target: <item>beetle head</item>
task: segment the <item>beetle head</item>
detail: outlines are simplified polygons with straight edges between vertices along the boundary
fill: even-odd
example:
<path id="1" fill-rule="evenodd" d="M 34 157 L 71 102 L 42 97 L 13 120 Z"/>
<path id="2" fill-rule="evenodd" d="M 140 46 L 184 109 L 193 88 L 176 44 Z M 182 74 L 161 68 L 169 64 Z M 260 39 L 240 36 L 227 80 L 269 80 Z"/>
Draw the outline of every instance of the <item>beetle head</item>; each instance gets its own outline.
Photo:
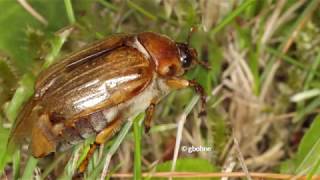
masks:
<path id="1" fill-rule="evenodd" d="M 194 48 L 190 48 L 188 44 L 184 43 L 178 43 L 176 44 L 179 54 L 179 59 L 183 69 L 186 70 L 190 69 L 195 63 L 197 58 L 197 53 L 195 49 Z"/>
<path id="2" fill-rule="evenodd" d="M 197 55 L 196 51 L 188 46 L 188 44 L 184 43 L 177 43 L 165 36 L 150 32 L 145 32 L 138 35 L 138 38 L 140 42 L 149 54 L 151 56 L 152 62 L 155 66 L 155 70 L 160 76 L 165 77 L 182 76 L 185 72 L 187 70 L 191 68 L 194 63 L 195 65 Z"/>

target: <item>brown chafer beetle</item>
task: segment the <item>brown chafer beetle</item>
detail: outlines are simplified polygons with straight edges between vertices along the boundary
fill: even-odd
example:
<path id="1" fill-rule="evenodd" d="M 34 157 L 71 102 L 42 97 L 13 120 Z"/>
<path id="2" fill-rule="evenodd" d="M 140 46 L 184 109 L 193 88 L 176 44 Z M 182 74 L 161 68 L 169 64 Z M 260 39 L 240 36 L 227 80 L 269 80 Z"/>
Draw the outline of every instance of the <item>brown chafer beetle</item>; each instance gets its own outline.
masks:
<path id="1" fill-rule="evenodd" d="M 95 142 L 88 154 L 87 159 L 80 168 L 80 172 L 84 170 L 88 159 L 94 151 L 97 146 L 104 143 L 119 130 L 123 122 L 129 118 L 141 112 L 146 111 L 145 128 L 149 130 L 155 106 L 159 100 L 173 90 L 193 86 L 201 96 L 204 103 L 204 91 L 196 82 L 183 79 L 182 76 L 191 66 L 197 62 L 197 52 L 184 43 L 177 43 L 165 36 L 151 32 L 144 32 L 139 34 L 111 36 L 71 55 L 51 66 L 45 71 L 40 74 L 35 86 L 35 94 L 26 104 L 19 116 L 11 134 L 10 143 L 19 143 L 28 136 L 31 140 L 31 150 L 34 157 L 43 157 L 53 152 L 62 151 L 90 136 L 96 135 Z"/>

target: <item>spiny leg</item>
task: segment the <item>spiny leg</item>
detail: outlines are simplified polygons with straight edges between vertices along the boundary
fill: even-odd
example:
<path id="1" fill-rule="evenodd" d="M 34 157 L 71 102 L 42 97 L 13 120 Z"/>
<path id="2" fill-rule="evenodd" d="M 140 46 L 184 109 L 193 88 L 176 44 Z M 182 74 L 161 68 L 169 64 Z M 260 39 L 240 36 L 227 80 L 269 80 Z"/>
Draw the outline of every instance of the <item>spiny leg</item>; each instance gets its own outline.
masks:
<path id="1" fill-rule="evenodd" d="M 197 94 L 199 94 L 201 102 L 201 112 L 200 110 L 199 116 L 203 116 L 206 115 L 206 96 L 205 92 L 203 88 L 199 83 L 194 80 L 191 80 L 189 81 L 190 85 L 188 85 L 194 87 L 195 90 Z"/>
<path id="2" fill-rule="evenodd" d="M 96 149 L 102 144 L 103 144 L 109 139 L 117 132 L 119 131 L 122 124 L 122 120 L 119 116 L 118 118 L 114 119 L 110 124 L 97 135 L 95 141 L 90 147 L 90 149 L 87 154 L 85 160 L 83 160 L 79 167 L 78 172 L 80 174 L 84 173 L 88 165 L 89 161 L 92 157 Z"/>
<path id="3" fill-rule="evenodd" d="M 95 141 L 94 143 L 90 145 L 90 148 L 85 158 L 81 163 L 78 170 L 78 174 L 83 174 L 87 167 L 90 159 L 91 159 L 94 153 L 98 146 L 99 148 L 100 144 L 97 144 Z"/>
<path id="4" fill-rule="evenodd" d="M 200 95 L 201 105 L 201 110 L 199 114 L 201 116 L 206 115 L 206 96 L 205 92 L 203 88 L 199 83 L 194 80 L 189 80 L 174 78 L 176 79 L 170 79 L 166 82 L 168 86 L 174 89 L 180 89 L 188 87 L 193 87 L 198 94 Z"/>
<path id="5" fill-rule="evenodd" d="M 147 109 L 146 110 L 146 116 L 144 120 L 145 132 L 146 133 L 148 133 L 151 127 L 152 119 L 153 121 L 153 116 L 155 111 L 155 107 L 156 105 L 158 100 L 154 99 L 151 102 L 151 103 Z"/>

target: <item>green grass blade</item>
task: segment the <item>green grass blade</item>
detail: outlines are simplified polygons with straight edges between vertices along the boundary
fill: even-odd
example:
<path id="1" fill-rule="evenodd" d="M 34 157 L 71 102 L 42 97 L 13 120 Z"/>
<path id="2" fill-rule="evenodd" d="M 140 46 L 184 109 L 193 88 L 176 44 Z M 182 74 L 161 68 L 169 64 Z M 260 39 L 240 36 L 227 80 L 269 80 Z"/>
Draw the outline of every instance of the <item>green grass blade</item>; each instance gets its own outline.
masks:
<path id="1" fill-rule="evenodd" d="M 20 151 L 16 151 L 13 157 L 13 178 L 16 179 L 14 180 L 19 179 L 20 171 L 21 159 L 21 155 Z"/>
<path id="2" fill-rule="evenodd" d="M 102 158 L 103 160 L 100 161 L 98 165 L 92 172 L 88 177 L 88 179 L 97 179 L 104 166 L 105 162 L 107 156 L 112 156 L 117 150 L 124 139 L 128 133 L 131 127 L 132 127 L 133 121 L 138 120 L 136 119 L 140 117 L 140 115 L 133 120 L 129 120 L 123 127 L 114 141 L 114 142 L 110 148 L 107 153 L 106 152 Z"/>
<path id="3" fill-rule="evenodd" d="M 8 118 L 10 122 L 14 122 L 19 112 L 21 106 L 30 98 L 34 91 L 33 88 L 35 77 L 31 74 L 25 74 L 22 78 L 19 83 L 20 85 L 15 92 L 15 93 L 12 99 L 8 105 L 5 110 L 6 117 Z"/>
<path id="4" fill-rule="evenodd" d="M 112 10 L 113 11 L 118 11 L 118 8 L 116 6 L 109 2 L 105 0 L 101 0 L 97 1 L 99 2 L 106 7 Z"/>
<path id="5" fill-rule="evenodd" d="M 264 47 L 266 51 L 267 51 L 271 54 L 278 57 L 279 58 L 283 59 L 286 62 L 297 67 L 298 68 L 304 70 L 309 70 L 309 67 L 295 59 L 285 54 L 280 51 L 270 47 Z M 320 75 L 320 73 L 316 72 L 315 72 L 319 77 Z"/>
<path id="6" fill-rule="evenodd" d="M 253 0 L 246 0 L 245 2 L 240 5 L 237 9 L 233 11 L 222 20 L 216 27 L 212 29 L 209 33 L 211 37 L 215 35 L 216 33 L 220 31 L 226 26 L 229 24 L 238 16 L 245 10 L 250 6 L 253 5 L 251 4 L 257 1 Z"/>
<path id="7" fill-rule="evenodd" d="M 320 159 L 317 159 L 317 161 L 315 165 L 313 167 L 310 172 L 307 176 L 307 180 L 311 180 L 312 178 L 320 168 Z"/>
<path id="8" fill-rule="evenodd" d="M 50 53 L 46 56 L 45 61 L 42 67 L 42 69 L 44 69 L 48 68 L 51 64 L 55 62 L 60 52 L 63 45 L 67 40 L 67 39 L 71 33 L 73 29 L 71 28 L 67 28 L 65 29 L 54 37 L 50 42 L 51 44 L 51 49 Z"/>
<path id="9" fill-rule="evenodd" d="M 319 52 L 312 65 L 311 64 L 311 68 L 308 72 L 308 74 L 305 81 L 304 88 L 304 89 L 308 89 L 309 88 L 311 83 L 315 76 L 317 72 L 317 70 L 320 64 L 320 52 Z"/>
<path id="10" fill-rule="evenodd" d="M 184 110 L 183 113 L 187 115 L 190 114 L 191 111 L 199 100 L 200 99 L 199 95 L 195 95 L 197 96 L 193 96 L 193 97 L 190 101 L 189 103 Z"/>
<path id="11" fill-rule="evenodd" d="M 7 146 L 7 141 L 9 133 L 9 129 L 5 128 L 1 126 L 0 127 L 0 142 L 4 142 L 5 143 L 0 144 L 0 177 L 4 172 L 6 164 L 10 159 L 11 153 L 8 153 Z M 3 122 L 3 119 L 1 115 L 0 116 L 0 122 Z M 13 168 L 13 171 L 15 170 L 14 166 Z M 15 175 L 14 172 L 12 173 Z M 15 166 L 15 164 L 12 165 Z"/>
<path id="12" fill-rule="evenodd" d="M 134 158 L 134 178 L 135 180 L 139 180 L 142 178 L 141 167 L 141 153 L 142 155 L 141 149 L 141 145 L 142 127 L 141 123 L 142 118 L 136 118 L 133 124 L 134 136 L 135 145 Z"/>
<path id="13" fill-rule="evenodd" d="M 133 8 L 134 9 L 143 15 L 154 21 L 158 20 L 156 19 L 158 18 L 151 13 L 147 11 L 143 8 L 137 4 L 129 0 L 127 2 L 129 7 Z"/>
<path id="14" fill-rule="evenodd" d="M 295 171 L 296 174 L 300 175 L 308 173 L 314 174 L 315 172 L 313 171 L 317 171 L 320 169 L 314 170 L 314 168 L 319 167 L 317 160 L 319 161 L 320 159 L 320 137 L 319 133 L 320 127 L 320 116 L 317 116 L 310 127 L 306 132 L 301 141 L 299 145 L 298 151 L 296 157 L 296 167 L 297 167 Z"/>
<path id="15" fill-rule="evenodd" d="M 311 1 L 307 1 L 309 2 L 307 6 L 295 22 L 293 26 L 292 26 L 290 30 L 287 34 L 288 34 L 282 41 L 278 49 L 281 52 L 286 52 L 290 46 L 290 44 L 292 41 L 292 37 L 300 31 L 306 21 L 316 9 L 317 8 L 320 1 L 318 0 L 315 0 Z M 276 58 L 272 58 L 267 65 L 265 70 L 262 76 L 263 81 L 266 79 L 271 71 L 271 69 L 273 65 L 277 59 Z"/>
<path id="16" fill-rule="evenodd" d="M 293 120 L 295 122 L 296 122 L 302 119 L 305 115 L 310 113 L 314 111 L 316 108 L 320 106 L 320 96 L 319 96 L 313 100 L 307 105 L 299 111 L 297 113 Z"/>
<path id="17" fill-rule="evenodd" d="M 35 169 L 38 161 L 38 159 L 33 158 L 35 157 L 30 156 L 28 160 L 23 174 L 21 179 L 24 180 L 34 179 L 32 178 L 34 177 L 33 174 Z"/>
<path id="18" fill-rule="evenodd" d="M 73 9 L 71 0 L 64 0 L 66 10 L 67 14 L 70 24 L 74 24 L 76 21 Z"/>
<path id="19" fill-rule="evenodd" d="M 65 154 L 60 154 L 53 162 L 46 167 L 41 175 L 43 180 L 44 179 L 54 170 L 55 166 L 56 167 L 66 158 Z"/>

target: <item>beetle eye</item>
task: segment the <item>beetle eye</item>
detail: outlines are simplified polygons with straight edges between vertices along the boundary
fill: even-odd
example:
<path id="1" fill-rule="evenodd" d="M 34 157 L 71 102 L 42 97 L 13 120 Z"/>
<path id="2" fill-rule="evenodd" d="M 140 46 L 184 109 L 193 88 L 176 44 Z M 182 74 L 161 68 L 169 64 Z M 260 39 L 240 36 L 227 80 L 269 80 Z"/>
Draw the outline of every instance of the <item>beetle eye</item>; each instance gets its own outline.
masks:
<path id="1" fill-rule="evenodd" d="M 187 44 L 182 43 L 178 43 L 177 45 L 179 53 L 180 59 L 181 64 L 182 62 L 182 67 L 185 68 L 189 68 L 191 66 L 192 62 L 192 61 L 194 57 L 189 48 Z"/>

